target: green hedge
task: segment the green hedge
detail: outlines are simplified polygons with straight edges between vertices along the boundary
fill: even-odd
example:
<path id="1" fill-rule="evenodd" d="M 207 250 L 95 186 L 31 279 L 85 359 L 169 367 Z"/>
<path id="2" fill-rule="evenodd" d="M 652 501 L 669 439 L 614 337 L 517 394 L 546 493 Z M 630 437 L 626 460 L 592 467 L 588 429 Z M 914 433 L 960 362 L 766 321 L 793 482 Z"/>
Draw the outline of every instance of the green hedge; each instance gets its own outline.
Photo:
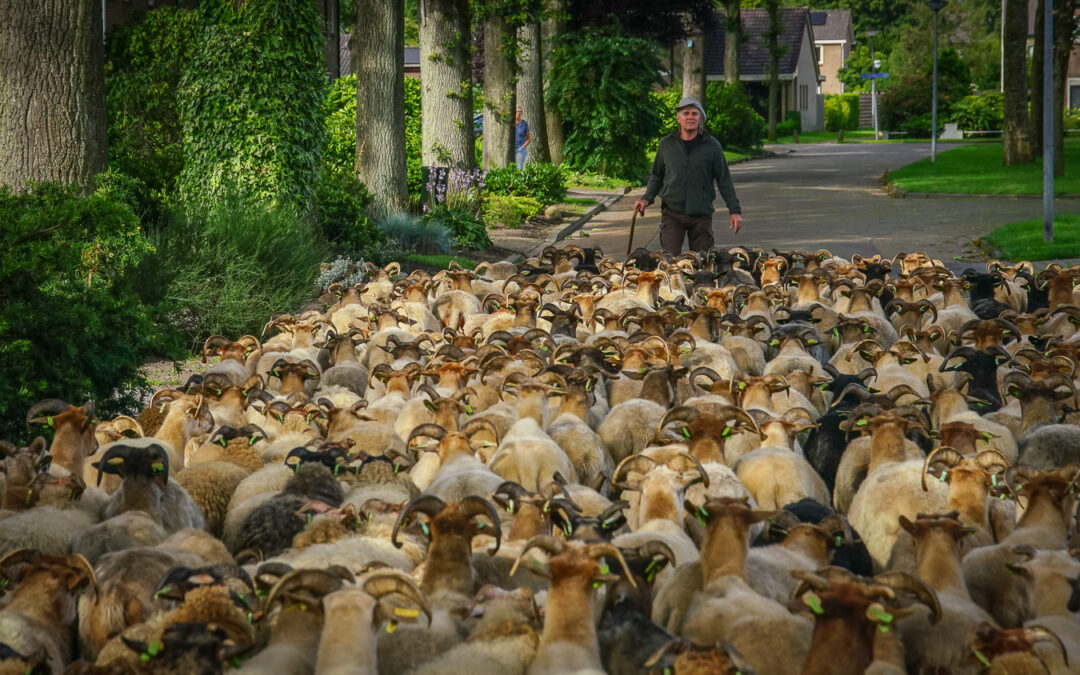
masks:
<path id="1" fill-rule="evenodd" d="M 967 96 L 954 104 L 949 116 L 949 121 L 958 124 L 958 129 L 974 131 L 999 130 L 1003 129 L 1004 105 L 1003 93 L 991 91 L 976 95 Z"/>
<path id="2" fill-rule="evenodd" d="M 485 197 L 483 211 L 485 222 L 489 224 L 512 228 L 520 227 L 522 222 L 538 215 L 543 211 L 543 204 L 530 197 L 520 197 L 496 195 L 492 194 Z"/>
<path id="3" fill-rule="evenodd" d="M 559 203 L 566 196 L 566 177 L 558 167 L 549 163 L 532 163 L 519 170 L 514 166 L 488 171 L 485 178 L 485 186 L 491 193 L 506 196 L 514 196 L 531 197 L 543 204 Z"/>
<path id="4" fill-rule="evenodd" d="M 824 125 L 826 131 L 836 132 L 842 129 L 849 131 L 857 130 L 859 125 L 859 94 L 855 93 L 845 94 L 825 94 L 824 99 Z"/>
<path id="5" fill-rule="evenodd" d="M 87 197 L 80 196 L 77 186 L 38 183 L 20 195 L 0 185 L 0 245 L 4 251 L 0 258 L 0 439 L 25 440 L 24 414 L 31 404 L 43 398 L 60 398 L 79 405 L 93 398 L 101 415 L 134 411 L 138 367 L 150 353 L 178 354 L 180 346 L 177 336 L 158 322 L 156 286 L 149 257 L 153 252 L 130 205 L 132 195 L 107 174 L 97 180 L 102 187 Z"/>

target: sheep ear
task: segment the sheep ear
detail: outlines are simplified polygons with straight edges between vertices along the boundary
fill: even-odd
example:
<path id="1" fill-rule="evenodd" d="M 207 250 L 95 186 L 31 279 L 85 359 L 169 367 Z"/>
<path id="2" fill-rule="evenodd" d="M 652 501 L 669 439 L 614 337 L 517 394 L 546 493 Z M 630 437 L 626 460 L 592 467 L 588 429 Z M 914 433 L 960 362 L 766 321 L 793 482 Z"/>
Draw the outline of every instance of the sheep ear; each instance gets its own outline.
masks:
<path id="1" fill-rule="evenodd" d="M 915 527 L 913 523 L 907 518 L 903 515 L 900 515 L 898 520 L 900 525 L 905 531 L 915 537 Z"/>

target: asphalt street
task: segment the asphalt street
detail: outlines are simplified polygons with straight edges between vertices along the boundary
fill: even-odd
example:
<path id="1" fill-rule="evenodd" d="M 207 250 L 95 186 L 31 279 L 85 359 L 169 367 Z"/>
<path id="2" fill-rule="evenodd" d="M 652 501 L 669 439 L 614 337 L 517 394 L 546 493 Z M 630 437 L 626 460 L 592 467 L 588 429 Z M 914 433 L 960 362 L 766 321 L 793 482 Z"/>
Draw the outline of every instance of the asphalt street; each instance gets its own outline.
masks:
<path id="1" fill-rule="evenodd" d="M 839 256 L 883 254 L 890 257 L 901 252 L 921 250 L 936 258 L 951 261 L 980 259 L 969 243 L 1002 224 L 1041 216 L 1041 199 L 1006 197 L 891 197 L 878 186 L 882 172 L 904 166 L 929 154 L 929 144 L 876 144 L 854 143 L 777 146 L 778 155 L 735 165 L 731 168 L 744 216 L 744 229 L 736 236 L 728 230 L 728 213 L 718 194 L 713 224 L 716 243 L 727 246 L 754 245 L 771 248 L 827 249 Z M 581 232 L 560 243 L 598 246 L 620 259 L 625 255 L 634 201 L 644 193 L 644 187 L 628 193 L 585 225 Z M 634 247 L 659 248 L 659 200 L 635 224 Z M 1057 199 L 1055 208 L 1058 214 L 1080 214 L 1080 199 Z M 939 153 L 951 148 L 950 144 L 939 144 Z"/>

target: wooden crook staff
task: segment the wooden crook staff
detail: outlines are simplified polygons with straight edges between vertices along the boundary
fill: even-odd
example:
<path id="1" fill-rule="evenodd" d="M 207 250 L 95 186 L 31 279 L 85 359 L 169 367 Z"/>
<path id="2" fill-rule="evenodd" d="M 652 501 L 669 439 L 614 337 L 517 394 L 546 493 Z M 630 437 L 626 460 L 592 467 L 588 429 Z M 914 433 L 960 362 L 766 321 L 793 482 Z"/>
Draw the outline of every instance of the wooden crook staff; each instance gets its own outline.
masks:
<path id="1" fill-rule="evenodd" d="M 627 252 L 626 256 L 628 260 L 630 255 L 632 249 L 634 235 L 634 231 L 638 214 L 638 210 L 634 208 L 633 213 L 629 235 Z"/>

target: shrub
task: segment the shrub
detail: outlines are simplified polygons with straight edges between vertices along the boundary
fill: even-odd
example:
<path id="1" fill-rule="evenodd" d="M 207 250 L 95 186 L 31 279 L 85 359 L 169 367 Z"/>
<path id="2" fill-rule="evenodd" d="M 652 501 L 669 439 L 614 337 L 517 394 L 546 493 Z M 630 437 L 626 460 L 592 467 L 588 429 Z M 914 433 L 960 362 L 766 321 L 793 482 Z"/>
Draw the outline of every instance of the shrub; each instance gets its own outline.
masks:
<path id="1" fill-rule="evenodd" d="M 660 68 L 654 44 L 642 39 L 586 33 L 562 38 L 551 52 L 552 66 L 548 77 L 547 100 L 551 110 L 562 116 L 566 133 L 563 162 L 574 168 L 625 178 L 635 178 L 647 171 L 646 145 L 659 131 L 659 112 L 655 100 L 648 95 L 655 82 Z"/>
<path id="2" fill-rule="evenodd" d="M 957 124 L 961 130 L 999 130 L 1003 128 L 1004 106 L 1003 92 L 991 91 L 976 95 L 967 96 L 954 104 L 949 116 L 949 121 Z"/>
<path id="3" fill-rule="evenodd" d="M 174 320 L 194 347 L 212 333 L 234 337 L 259 331 L 273 311 L 296 311 L 311 297 L 320 262 L 328 257 L 327 247 L 316 230 L 297 207 L 284 200 L 265 202 L 243 197 L 237 189 L 229 189 L 216 203 L 186 202 L 174 213 L 169 226 L 153 236 L 160 255 L 159 265 L 165 275 Z"/>
<path id="4" fill-rule="evenodd" d="M 108 35 L 105 68 L 106 97 L 110 166 L 141 181 L 135 193 L 138 200 L 135 212 L 145 221 L 156 221 L 165 214 L 164 196 L 173 190 L 184 161 L 181 126 L 178 111 L 177 92 L 183 71 L 178 65 L 190 61 L 196 37 L 197 16 L 194 11 L 171 7 L 161 7 L 147 13 L 142 21 L 111 30 Z"/>
<path id="5" fill-rule="evenodd" d="M 88 197 L 81 197 L 77 187 L 50 183 L 35 184 L 19 195 L 0 185 L 0 243 L 4 252 L 0 257 L 0 438 L 16 440 L 26 433 L 23 417 L 29 405 L 42 398 L 59 398 L 78 404 L 94 398 L 101 415 L 134 411 L 138 387 L 137 368 L 150 353 L 180 355 L 177 335 L 158 325 L 153 293 L 157 285 L 139 283 L 139 271 L 153 271 L 146 258 L 153 252 L 124 196 L 107 177 L 98 177 L 102 187 Z"/>
<path id="6" fill-rule="evenodd" d="M 432 208 L 424 215 L 425 220 L 440 224 L 452 234 L 454 246 L 464 249 L 472 249 L 485 250 L 492 245 L 483 220 L 468 210 L 441 205 Z"/>
<path id="7" fill-rule="evenodd" d="M 707 87 L 706 106 L 706 128 L 710 134 L 717 138 L 725 149 L 752 152 L 758 151 L 767 132 L 767 123 L 753 108 L 750 98 L 739 85 L 729 86 L 723 82 L 710 82 Z M 660 117 L 662 124 L 659 135 L 677 132 L 676 107 L 682 96 L 680 88 L 671 88 L 651 94 L 660 108 Z M 654 138 L 649 145 L 649 150 L 656 150 L 659 138 Z"/>
<path id="8" fill-rule="evenodd" d="M 228 0 L 203 0 L 199 6 L 198 40 L 184 71 L 178 106 L 183 127 L 184 167 L 179 180 L 181 191 L 187 197 L 212 200 L 235 187 L 264 201 L 283 199 L 294 204 L 309 205 L 318 179 L 326 126 L 322 114 L 326 82 L 323 59 L 323 37 L 320 17 L 314 4 L 284 0 L 239 3 Z"/>
<path id="9" fill-rule="evenodd" d="M 858 129 L 859 121 L 859 94 L 827 94 L 824 98 L 824 126 L 827 131 L 836 132 L 842 129 L 851 131 Z"/>
<path id="10" fill-rule="evenodd" d="M 350 173 L 344 173 L 325 167 L 315 187 L 314 202 L 314 215 L 320 231 L 329 244 L 335 249 L 364 256 L 370 247 L 380 242 L 382 235 L 366 215 L 364 209 L 372 200 L 364 185 Z"/>
<path id="11" fill-rule="evenodd" d="M 485 222 L 489 224 L 512 228 L 520 227 L 523 221 L 530 219 L 540 214 L 543 209 L 543 205 L 533 198 L 506 196 L 492 194 L 485 197 L 483 210 Z"/>
<path id="12" fill-rule="evenodd" d="M 798 111 L 788 110 L 785 116 L 785 120 L 777 125 L 777 131 L 779 136 L 787 136 L 792 135 L 797 131 L 801 132 L 801 115 Z"/>
<path id="13" fill-rule="evenodd" d="M 445 225 L 437 221 L 428 221 L 401 213 L 393 213 L 384 217 L 378 224 L 379 230 L 390 240 L 396 243 L 405 251 L 427 254 L 448 253 L 450 246 L 450 232 Z"/>
<path id="14" fill-rule="evenodd" d="M 566 178 L 556 165 L 548 163 L 527 164 L 520 170 L 513 166 L 488 171 L 485 180 L 485 186 L 491 193 L 506 196 L 532 197 L 543 204 L 559 203 L 566 195 Z"/>
<path id="15" fill-rule="evenodd" d="M 1064 111 L 1063 126 L 1064 130 L 1080 129 L 1080 109 L 1071 108 Z"/>

